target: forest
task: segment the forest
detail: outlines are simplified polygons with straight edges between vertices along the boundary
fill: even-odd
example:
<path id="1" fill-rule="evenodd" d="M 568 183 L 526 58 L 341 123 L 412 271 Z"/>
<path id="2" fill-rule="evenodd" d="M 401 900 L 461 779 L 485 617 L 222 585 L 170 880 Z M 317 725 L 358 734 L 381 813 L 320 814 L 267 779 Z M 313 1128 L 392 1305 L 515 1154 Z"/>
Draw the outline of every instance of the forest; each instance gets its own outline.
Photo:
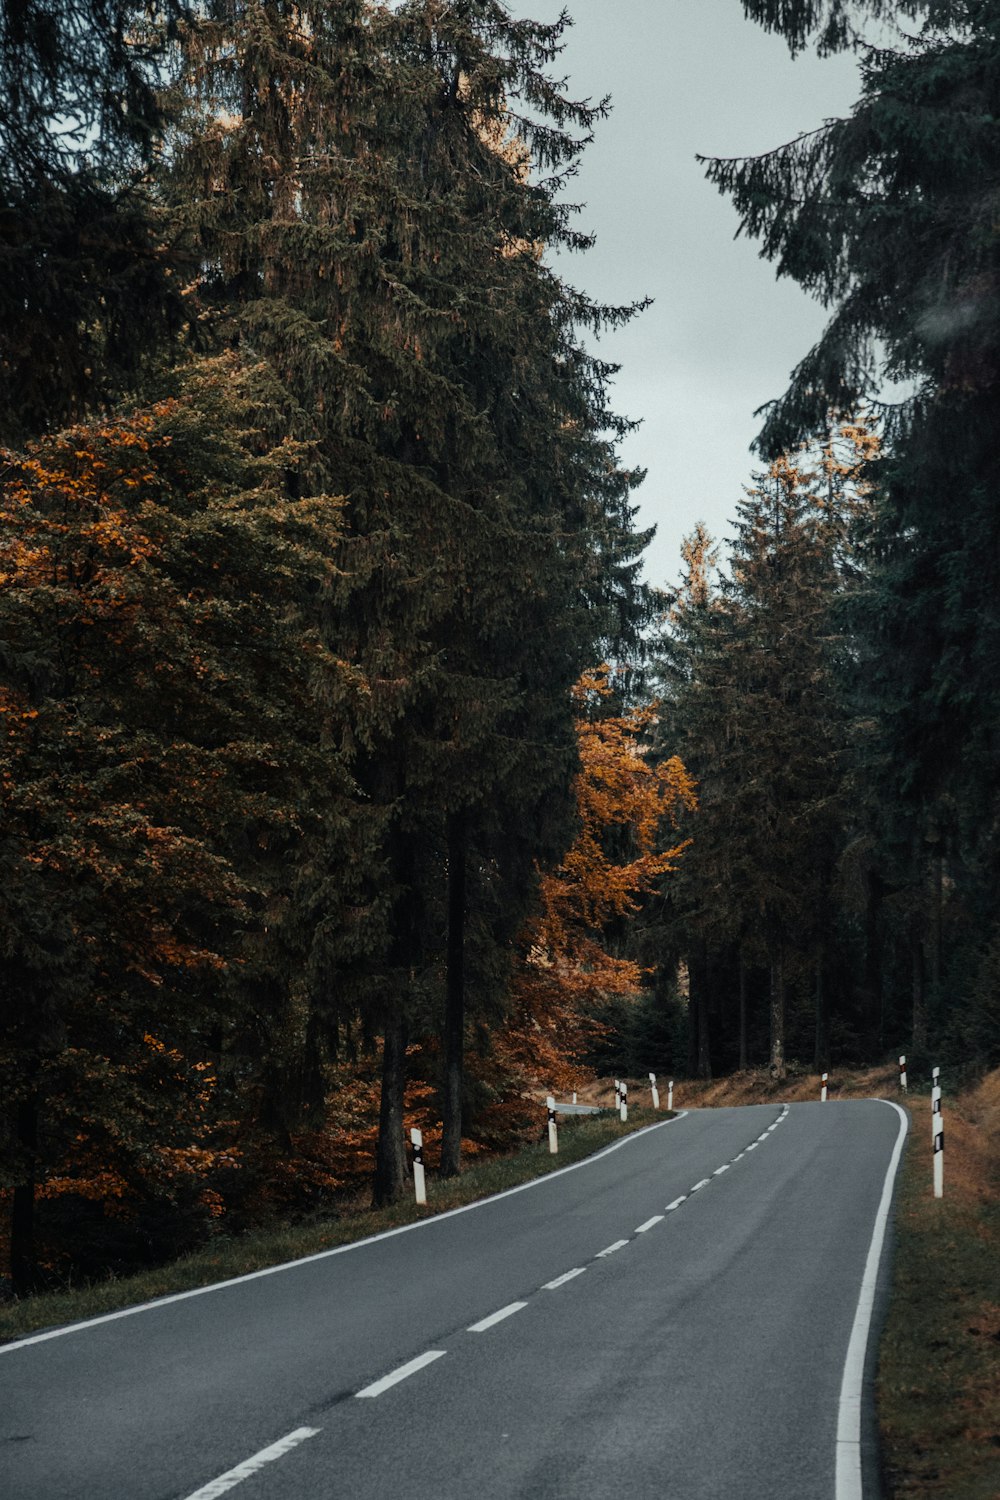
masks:
<path id="1" fill-rule="evenodd" d="M 645 582 L 634 495 L 644 476 L 619 457 L 630 418 L 614 411 L 598 338 L 644 310 L 596 303 L 563 277 L 561 251 L 587 252 L 569 184 L 608 103 L 573 99 L 558 67 L 569 16 L 537 23 L 497 0 L 0 0 L 0 1286 L 16 1296 L 160 1262 L 212 1238 L 329 1206 L 360 1183 L 384 1206 L 407 1191 L 406 1130 L 419 1124 L 441 1176 L 540 1131 L 536 1089 L 570 1089 L 599 1073 L 712 1075 L 876 1063 L 905 1050 L 917 1075 L 942 1062 L 958 1077 L 1000 1065 L 1000 476 L 998 468 L 1000 0 L 742 0 L 743 12 L 797 49 L 860 49 L 862 88 L 853 112 L 765 156 L 702 163 L 766 258 L 828 309 L 827 329 L 766 412 L 728 551 L 700 525 L 684 542 L 679 581 Z M 863 26 L 896 20 L 893 45 L 865 40 Z"/>

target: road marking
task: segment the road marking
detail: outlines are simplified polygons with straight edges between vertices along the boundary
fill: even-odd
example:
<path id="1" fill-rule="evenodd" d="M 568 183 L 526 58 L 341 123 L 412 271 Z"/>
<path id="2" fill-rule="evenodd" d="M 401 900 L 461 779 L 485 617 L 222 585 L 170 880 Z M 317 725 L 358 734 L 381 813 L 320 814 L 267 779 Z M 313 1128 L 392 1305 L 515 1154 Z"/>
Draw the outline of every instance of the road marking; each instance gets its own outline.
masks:
<path id="1" fill-rule="evenodd" d="M 835 1500 L 863 1500 L 861 1449 L 861 1416 L 864 1368 L 873 1312 L 880 1262 L 897 1169 L 909 1122 L 905 1111 L 892 1101 L 879 1100 L 897 1111 L 900 1118 L 899 1131 L 887 1169 L 867 1257 L 844 1367 L 838 1405 L 835 1470 Z"/>
<path id="2" fill-rule="evenodd" d="M 609 1256 L 625 1246 L 630 1242 L 626 1239 L 622 1239 L 617 1241 L 597 1254 L 596 1258 L 600 1258 Z"/>
<path id="3" fill-rule="evenodd" d="M 687 1194 L 683 1194 L 666 1206 L 665 1212 L 671 1212 L 677 1209 L 687 1198 Z"/>
<path id="4" fill-rule="evenodd" d="M 388 1238 L 426 1228 L 454 1216 L 477 1210 L 485 1205 L 540 1186 L 568 1173 L 586 1168 L 653 1131 L 678 1123 L 690 1113 L 685 1109 L 672 1116 L 624 1136 L 591 1156 L 485 1198 L 439 1213 L 431 1213 L 425 1218 L 336 1247 L 207 1285 L 168 1295 L 0 1345 L 0 1357 L 22 1348 L 148 1311 L 160 1309 L 171 1304 L 206 1295 L 241 1284 L 299 1268 L 335 1256 L 351 1252 Z"/>
<path id="5" fill-rule="evenodd" d="M 731 1164 L 724 1164 L 714 1171 L 712 1175 L 716 1177 L 729 1170 Z"/>
<path id="6" fill-rule="evenodd" d="M 585 1271 L 586 1267 L 581 1267 L 573 1269 L 551 1281 L 543 1285 L 541 1289 L 548 1290 L 553 1290 L 558 1288 Z"/>
<path id="7" fill-rule="evenodd" d="M 648 1231 L 663 1219 L 663 1214 L 657 1214 L 652 1217 L 636 1228 L 636 1233 L 643 1233 Z"/>
<path id="8" fill-rule="evenodd" d="M 485 1331 L 527 1306 L 526 1301 L 518 1301 L 512 1303 L 474 1324 L 469 1326 L 467 1331 L 477 1333 Z"/>
<path id="9" fill-rule="evenodd" d="M 747 1152 L 751 1151 L 757 1148 L 759 1141 L 755 1141 L 749 1145 L 745 1148 Z"/>
<path id="10" fill-rule="evenodd" d="M 743 1158 L 745 1154 L 745 1150 L 739 1153 L 733 1160 L 733 1164 Z"/>
<path id="11" fill-rule="evenodd" d="M 429 1350 L 372 1384 L 355 1393 L 357 1398 L 377 1397 L 386 1390 L 443 1356 L 447 1352 L 443 1350 Z"/>
<path id="12" fill-rule="evenodd" d="M 689 1194 L 696 1192 L 710 1183 L 710 1178 L 704 1178 L 689 1189 Z"/>
<path id="13" fill-rule="evenodd" d="M 295 1430 L 197 1490 L 186 1500 L 214 1500 L 257 1472 L 268 1463 L 281 1457 L 310 1437 L 316 1435 L 321 1429 L 303 1427 Z"/>

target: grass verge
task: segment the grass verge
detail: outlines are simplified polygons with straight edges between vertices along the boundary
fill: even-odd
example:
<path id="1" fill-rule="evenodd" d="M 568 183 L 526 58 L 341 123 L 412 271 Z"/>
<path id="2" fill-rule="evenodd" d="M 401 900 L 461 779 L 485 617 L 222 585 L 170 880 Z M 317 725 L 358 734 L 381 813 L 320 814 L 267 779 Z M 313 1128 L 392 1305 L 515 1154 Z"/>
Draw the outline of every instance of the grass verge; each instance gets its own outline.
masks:
<path id="1" fill-rule="evenodd" d="M 975 1088 L 943 1102 L 946 1137 L 944 1198 L 933 1198 L 929 1102 L 911 1102 L 912 1129 L 901 1174 L 895 1218 L 896 1238 L 890 1305 L 880 1348 L 877 1394 L 887 1500 L 930 1500 L 996 1500 L 1000 1493 L 1000 1074 L 997 1070 Z"/>
<path id="2" fill-rule="evenodd" d="M 419 1209 L 410 1197 L 391 1207 L 375 1210 L 356 1204 L 341 1206 L 336 1215 L 229 1239 L 223 1237 L 170 1264 L 133 1276 L 20 1300 L 0 1308 L 0 1344 L 46 1329 L 91 1318 L 166 1295 L 203 1286 L 346 1244 L 492 1196 L 585 1158 L 618 1139 L 668 1116 L 641 1107 L 631 1108 L 629 1122 L 623 1125 L 614 1114 L 564 1117 L 559 1124 L 559 1155 L 550 1155 L 546 1139 L 507 1155 L 474 1161 L 457 1178 L 443 1179 L 427 1174 L 428 1206 Z"/>

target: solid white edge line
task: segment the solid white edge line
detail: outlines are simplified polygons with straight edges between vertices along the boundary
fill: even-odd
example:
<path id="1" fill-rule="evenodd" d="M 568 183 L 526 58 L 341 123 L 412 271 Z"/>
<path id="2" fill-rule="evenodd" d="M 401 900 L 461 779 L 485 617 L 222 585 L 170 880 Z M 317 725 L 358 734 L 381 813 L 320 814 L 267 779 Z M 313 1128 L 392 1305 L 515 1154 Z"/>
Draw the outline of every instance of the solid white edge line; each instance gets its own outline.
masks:
<path id="1" fill-rule="evenodd" d="M 656 1214 L 635 1229 L 635 1233 L 645 1233 L 657 1224 L 663 1220 L 663 1214 Z"/>
<path id="2" fill-rule="evenodd" d="M 684 1194 L 674 1200 L 666 1206 L 665 1212 L 670 1212 L 674 1211 L 686 1200 L 688 1195 Z"/>
<path id="3" fill-rule="evenodd" d="M 626 1239 L 622 1239 L 615 1242 L 597 1254 L 596 1258 L 601 1258 L 609 1256 L 625 1246 L 630 1242 Z"/>
<path id="4" fill-rule="evenodd" d="M 584 1273 L 585 1267 L 575 1268 L 547 1283 L 543 1284 L 541 1290 L 555 1290 L 579 1275 Z"/>
<path id="5" fill-rule="evenodd" d="M 279 1458 L 310 1437 L 315 1435 L 322 1429 L 303 1427 L 291 1432 L 284 1437 L 218 1477 L 188 1496 L 185 1500 L 214 1500 L 254 1474 L 266 1464 Z"/>
<path id="6" fill-rule="evenodd" d="M 487 1330 L 527 1306 L 527 1301 L 518 1301 L 510 1304 L 468 1327 L 466 1331 L 472 1333 L 479 1333 Z"/>
<path id="7" fill-rule="evenodd" d="M 72 1323 L 5 1344 L 0 1344 L 0 1355 L 96 1326 L 304 1266 L 415 1230 L 424 1229 L 454 1216 L 478 1209 L 488 1204 L 536 1187 L 568 1173 L 584 1168 L 654 1131 L 677 1123 L 690 1113 L 683 1109 L 668 1119 L 659 1121 L 627 1135 L 592 1155 L 524 1183 L 470 1203 L 336 1247 L 235 1277 L 154 1299 L 106 1314 Z"/>
<path id="8" fill-rule="evenodd" d="M 909 1121 L 906 1112 L 894 1101 L 878 1099 L 897 1111 L 900 1118 L 899 1130 L 886 1172 L 862 1279 L 860 1292 L 845 1361 L 838 1403 L 835 1473 L 835 1500 L 863 1500 L 861 1449 L 861 1415 L 864 1369 L 881 1257 L 896 1175 Z"/>
<path id="9" fill-rule="evenodd" d="M 398 1368 L 384 1377 L 355 1393 L 355 1398 L 369 1398 L 378 1396 L 391 1387 L 445 1355 L 445 1350 L 429 1350 Z"/>

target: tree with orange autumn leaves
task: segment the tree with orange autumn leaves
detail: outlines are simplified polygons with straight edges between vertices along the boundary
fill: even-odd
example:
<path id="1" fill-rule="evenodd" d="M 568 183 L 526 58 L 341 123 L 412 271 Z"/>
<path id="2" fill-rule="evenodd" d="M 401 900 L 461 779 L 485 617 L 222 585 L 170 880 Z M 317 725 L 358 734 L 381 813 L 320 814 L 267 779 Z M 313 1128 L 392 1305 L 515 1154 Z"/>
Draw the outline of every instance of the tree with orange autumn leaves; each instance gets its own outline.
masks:
<path id="1" fill-rule="evenodd" d="M 599 1027 L 588 1011 L 603 996 L 636 994 L 643 982 L 642 969 L 633 959 L 613 955 L 604 937 L 611 925 L 638 912 L 641 899 L 675 868 L 688 841 L 670 839 L 680 813 L 696 806 L 695 783 L 677 757 L 654 761 L 644 753 L 643 742 L 657 715 L 655 703 L 618 714 L 606 712 L 612 695 L 607 665 L 583 675 L 574 689 L 581 766 L 574 785 L 581 830 L 559 866 L 541 878 L 541 909 L 523 938 L 525 958 L 515 978 L 511 1017 L 496 1037 L 497 1054 L 511 1071 L 554 1087 L 571 1087 L 581 1076 L 581 1059 Z"/>
<path id="2" fill-rule="evenodd" d="M 82 1214 L 125 1218 L 147 1199 L 211 1216 L 215 1206 L 209 1173 L 232 1165 L 233 1132 L 220 1144 L 218 1117 L 238 1113 L 248 1089 L 258 1119 L 268 1071 L 285 1071 L 279 1094 L 292 1096 L 306 1020 L 290 971 L 292 893 L 321 834 L 335 825 L 349 782 L 330 738 L 331 704 L 345 702 L 358 685 L 324 645 L 316 618 L 338 533 L 338 502 L 326 496 L 291 499 L 288 483 L 300 460 L 293 444 L 263 444 L 253 429 L 258 376 L 226 358 L 196 367 L 177 396 L 129 415 L 81 426 L 0 459 L 0 1074 L 3 1190 L 12 1210 L 11 1270 L 19 1291 L 37 1281 L 33 1204 L 71 1196 Z"/>

